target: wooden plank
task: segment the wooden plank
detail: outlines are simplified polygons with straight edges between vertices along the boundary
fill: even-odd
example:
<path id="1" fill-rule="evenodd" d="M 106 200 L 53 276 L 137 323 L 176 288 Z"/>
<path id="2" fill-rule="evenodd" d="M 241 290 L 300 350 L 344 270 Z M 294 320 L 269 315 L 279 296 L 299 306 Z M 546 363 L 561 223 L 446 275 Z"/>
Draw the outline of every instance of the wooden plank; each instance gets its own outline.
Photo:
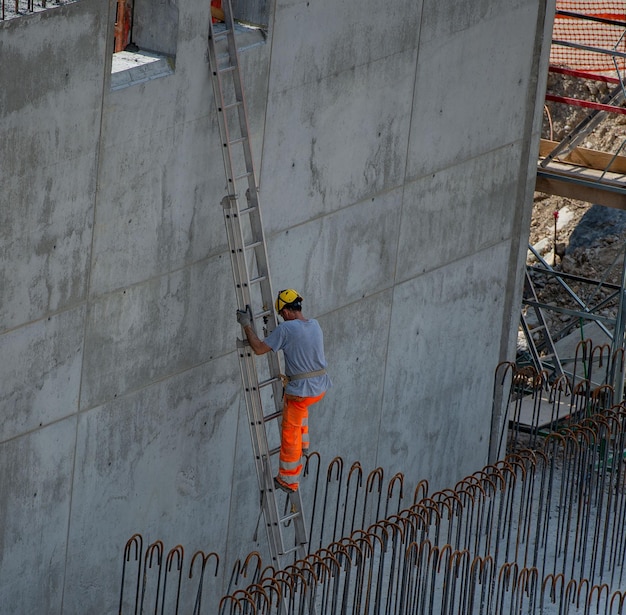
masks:
<path id="1" fill-rule="evenodd" d="M 612 173 L 621 174 L 626 174 L 626 156 L 614 156 L 613 154 L 585 148 L 578 147 L 564 157 L 560 155 L 555 159 L 564 162 L 568 162 L 601 171 L 607 170 Z M 544 139 L 541 139 L 540 146 L 540 157 L 545 158 L 560 143 Z"/>
<path id="2" fill-rule="evenodd" d="M 603 205 L 619 209 L 626 210 L 626 195 L 603 189 L 602 184 L 591 185 L 591 183 L 581 184 L 553 175 L 552 177 L 537 176 L 535 188 L 536 191 L 565 197 L 590 203 Z"/>

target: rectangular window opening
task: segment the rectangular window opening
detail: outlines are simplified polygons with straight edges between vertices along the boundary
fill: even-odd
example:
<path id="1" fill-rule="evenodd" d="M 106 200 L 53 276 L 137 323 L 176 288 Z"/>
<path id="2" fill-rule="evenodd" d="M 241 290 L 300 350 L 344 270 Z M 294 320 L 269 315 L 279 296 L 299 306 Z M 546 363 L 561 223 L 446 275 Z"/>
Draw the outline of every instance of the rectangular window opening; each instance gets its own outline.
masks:
<path id="1" fill-rule="evenodd" d="M 178 26 L 178 8 L 176 0 L 117 0 L 114 33 L 114 52 L 112 66 L 111 90 L 116 90 L 172 74 L 174 70 L 177 44 Z"/>

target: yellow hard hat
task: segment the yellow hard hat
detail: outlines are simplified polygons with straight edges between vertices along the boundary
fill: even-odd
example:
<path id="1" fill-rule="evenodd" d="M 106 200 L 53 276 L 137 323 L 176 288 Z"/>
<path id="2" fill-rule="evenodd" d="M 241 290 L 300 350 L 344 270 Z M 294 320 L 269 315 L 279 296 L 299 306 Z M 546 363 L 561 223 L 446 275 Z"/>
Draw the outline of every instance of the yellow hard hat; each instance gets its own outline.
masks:
<path id="1" fill-rule="evenodd" d="M 293 303 L 299 300 L 302 301 L 302 298 L 296 290 L 292 289 L 284 289 L 286 290 L 281 290 L 278 294 L 275 305 L 276 307 L 276 311 L 279 312 L 285 307 L 289 307 Z"/>

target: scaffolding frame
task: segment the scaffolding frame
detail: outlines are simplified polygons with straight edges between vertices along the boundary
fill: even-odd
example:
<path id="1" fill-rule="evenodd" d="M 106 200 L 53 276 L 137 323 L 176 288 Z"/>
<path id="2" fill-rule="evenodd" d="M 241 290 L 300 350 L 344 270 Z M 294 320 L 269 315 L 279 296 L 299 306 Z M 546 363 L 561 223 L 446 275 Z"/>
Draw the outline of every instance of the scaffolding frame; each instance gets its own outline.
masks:
<path id="1" fill-rule="evenodd" d="M 623 20 L 559 9 L 558 1 L 555 16 L 618 28 L 622 30 L 612 48 L 553 38 L 552 45 L 610 57 L 615 71 L 614 75 L 601 74 L 574 66 L 558 66 L 551 64 L 548 71 L 577 78 L 602 82 L 613 87 L 599 100 L 583 100 L 546 93 L 545 100 L 558 104 L 581 107 L 589 110 L 586 116 L 558 142 L 542 140 L 537 168 L 536 190 L 542 192 L 626 210 L 626 157 L 620 154 L 626 145 L 626 136 L 614 153 L 600 152 L 579 147 L 581 143 L 609 113 L 626 114 L 626 72 L 618 64 L 618 59 L 626 60 L 626 53 L 618 49 L 626 38 L 626 13 Z M 527 265 L 522 305 L 521 324 L 535 366 L 539 371 L 546 370 L 556 378 L 563 373 L 562 365 L 568 359 L 558 356 L 555 344 L 579 324 L 591 321 L 596 322 L 611 341 L 611 353 L 626 349 L 625 329 L 626 321 L 626 243 L 601 280 L 591 280 L 560 271 L 551 266 L 529 245 L 529 250 L 539 262 L 539 266 Z M 570 309 L 541 302 L 533 281 L 538 276 L 556 280 L 566 296 L 577 307 Z M 546 324 L 546 312 L 559 313 L 569 320 L 558 332 L 550 331 Z M 624 398 L 624 370 L 614 374 L 613 382 L 607 383 L 614 388 L 616 401 Z M 530 330 L 524 318 L 524 311 L 530 309 L 535 311 L 539 323 L 540 335 Z M 587 298 L 582 297 L 571 288 L 567 281 L 587 284 L 596 290 Z M 622 254 L 622 268 L 619 285 L 609 284 L 606 279 Z M 608 317 L 599 313 L 612 302 L 617 303 L 615 317 Z M 608 296 L 596 302 L 595 298 L 601 288 L 610 290 Z"/>

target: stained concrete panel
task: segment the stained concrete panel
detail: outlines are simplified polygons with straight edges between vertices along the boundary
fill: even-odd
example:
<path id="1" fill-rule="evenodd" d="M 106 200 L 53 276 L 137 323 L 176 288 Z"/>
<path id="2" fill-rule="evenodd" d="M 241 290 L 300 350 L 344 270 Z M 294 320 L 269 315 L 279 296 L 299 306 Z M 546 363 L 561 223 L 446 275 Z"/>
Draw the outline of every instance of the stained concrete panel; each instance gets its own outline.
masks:
<path id="1" fill-rule="evenodd" d="M 425 177 L 406 185 L 399 237 L 399 252 L 397 274 L 398 280 L 404 280 L 467 256 L 488 246 L 496 244 L 510 237 L 513 231 L 513 220 L 512 213 L 516 207 L 517 173 L 520 163 L 520 150 L 518 146 L 510 145 Z"/>
<path id="2" fill-rule="evenodd" d="M 71 494 L 71 480 L 73 464 L 73 445 L 76 428 L 76 418 L 52 424 L 43 429 L 4 443 L 0 447 L 0 483 L 4 493 L 0 500 L 0 610 L 4 613 L 61 613 L 66 557 L 66 545 Z"/>
<path id="3" fill-rule="evenodd" d="M 239 371 L 234 351 L 228 358 L 214 361 L 154 385 L 126 398 L 89 411 L 81 416 L 77 436 L 77 447 L 66 587 L 67 611 L 75 613 L 117 613 L 124 547 L 127 540 L 136 532 L 142 534 L 145 546 L 160 539 L 169 548 L 181 543 L 186 548 L 185 571 L 196 549 L 225 553 L 229 525 L 230 485 L 232 480 L 239 397 Z M 188 594 L 184 597 L 187 602 L 194 597 Z"/>
<path id="4" fill-rule="evenodd" d="M 4 163 L 0 164 L 0 175 L 3 187 L 0 199 L 0 286 L 2 293 L 0 304 L 0 331 L 5 331 L 53 312 L 74 305 L 86 297 L 93 210 L 92 194 L 95 187 L 94 158 L 88 155 L 70 160 L 60 160 L 56 165 L 38 169 L 26 177 L 4 177 Z"/>
<path id="5" fill-rule="evenodd" d="M 400 185 L 404 176 L 415 59 L 415 51 L 409 50 L 285 92 L 272 92 L 268 101 L 268 119 L 265 136 L 264 153 L 261 200 L 269 205 L 264 209 L 264 223 L 268 233 L 287 228 L 361 200 L 366 197 Z"/>
<path id="6" fill-rule="evenodd" d="M 135 0 L 132 6 L 133 15 L 132 32 L 132 40 L 140 47 L 172 55 L 176 55 L 178 32 L 178 20 L 179 14 L 177 2 L 169 0 Z"/>
<path id="7" fill-rule="evenodd" d="M 85 305 L 33 323 L 0 336 L 0 381 L 2 385 L 0 396 L 0 406 L 3 410 L 3 419 L 0 425 L 0 443 L 63 418 L 77 412 L 82 359 L 82 337 L 84 329 Z"/>
<path id="8" fill-rule="evenodd" d="M 481 2 L 474 15 L 474 4 L 456 3 L 454 7 L 430 1 L 420 45 L 407 171 L 408 178 L 419 177 L 509 143 L 521 140 L 520 127 L 525 125 L 527 96 L 534 51 L 537 2 L 525 2 L 503 9 L 490 2 Z"/>
<path id="9" fill-rule="evenodd" d="M 270 238 L 268 249 L 275 289 L 295 287 L 304 297 L 303 309 L 310 315 L 325 313 L 354 302 L 391 286 L 396 264 L 397 241 L 400 216 L 401 190 L 395 190 L 372 198 L 306 224 L 289 229 Z"/>
<path id="10" fill-rule="evenodd" d="M 373 0 L 360 0 L 357 11 L 350 3 L 325 0 L 314 2 L 299 0 L 279 0 L 277 4 L 276 17 L 272 33 L 273 59 L 271 85 L 272 91 L 284 93 L 307 83 L 320 82 L 347 70 L 398 54 L 402 54 L 416 47 L 421 15 L 422 1 L 400 0 L 382 7 Z"/>
<path id="11" fill-rule="evenodd" d="M 108 3 L 85 0 L 80 3 L 0 23 L 1 48 L 0 77 L 0 108 L 2 112 L 0 135 L 0 179 L 3 189 L 0 199 L 0 284 L 3 294 L 0 310 L 0 330 L 4 331 L 70 305 L 83 298 L 86 288 L 95 179 L 96 151 L 99 133 L 106 23 Z"/>
<path id="12" fill-rule="evenodd" d="M 223 170 L 213 163 L 214 173 L 207 173 L 208 161 L 203 155 L 188 155 L 202 150 L 206 143 L 207 121 L 198 121 L 134 135 L 124 143 L 119 143 L 120 155 L 107 158 L 111 162 L 102 164 L 94 236 L 94 260 L 92 278 L 92 293 L 100 294 L 150 278 L 162 272 L 174 270 L 199 259 L 226 250 L 226 236 L 220 202 L 206 197 L 215 194 L 223 181 Z"/>
<path id="13" fill-rule="evenodd" d="M 422 23 L 422 31 L 420 40 L 426 43 L 435 42 L 444 47 L 449 39 L 473 28 L 480 27 L 485 23 L 491 23 L 502 15 L 510 16 L 529 7 L 533 7 L 534 3 L 527 0 L 511 0 L 507 4 L 505 12 L 502 6 L 489 0 L 475 0 L 471 5 L 461 0 L 444 4 L 435 0 L 424 0 L 424 7 Z"/>
<path id="14" fill-rule="evenodd" d="M 181 270 L 104 297 L 90 306 L 85 341 L 85 357 L 82 389 L 81 408 L 87 408 L 145 386 L 168 375 L 172 375 L 205 361 L 232 351 L 238 326 L 234 318 L 235 300 L 229 259 L 219 256 Z"/>
<path id="15" fill-rule="evenodd" d="M 36 170 L 56 165 L 60 161 L 79 158 L 93 150 L 99 136 L 100 110 L 99 102 L 102 91 L 106 22 L 108 15 L 108 3 L 95 0 L 83 0 L 82 2 L 6 22 L 0 22 L 0 32 L 2 39 L 2 61 L 0 65 L 0 108 L 3 114 L 0 144 L 1 175 L 5 177 L 31 177 Z"/>
<path id="16" fill-rule="evenodd" d="M 433 489 L 449 486 L 464 476 L 484 466 L 488 452 L 493 376 L 498 359 L 508 261 L 509 242 L 502 243 L 415 278 L 395 287 L 389 341 L 385 383 L 385 416 L 380 426 L 379 465 L 404 468 L 408 479 L 414 482 L 428 477 Z M 459 346 L 472 348 L 470 353 L 458 353 Z"/>
<path id="17" fill-rule="evenodd" d="M 394 413 L 394 409 L 384 394 L 385 363 L 392 302 L 392 289 L 380 292 L 319 319 L 324 335 L 329 374 L 335 383 L 321 402 L 311 408 L 309 423 L 312 450 L 319 451 L 326 463 L 339 454 L 347 463 L 357 459 L 363 464 L 374 467 L 377 462 L 376 436 L 380 423 L 388 413 Z"/>
<path id="18" fill-rule="evenodd" d="M 153 144 L 163 132 L 168 130 L 179 121 L 183 123 L 197 119 L 195 116 L 187 117 L 187 110 L 184 105 L 179 111 L 180 115 L 176 114 L 174 106 L 178 99 L 177 87 L 180 82 L 180 72 L 174 69 L 171 73 L 162 77 L 137 84 L 120 90 L 110 91 L 106 94 L 107 104 L 104 109 L 103 120 L 102 142 L 105 148 L 113 147 L 124 153 L 126 142 L 132 147 L 133 142 L 142 138 L 147 139 L 151 131 L 156 132 L 152 139 Z M 160 144 L 164 148 L 168 143 Z"/>

